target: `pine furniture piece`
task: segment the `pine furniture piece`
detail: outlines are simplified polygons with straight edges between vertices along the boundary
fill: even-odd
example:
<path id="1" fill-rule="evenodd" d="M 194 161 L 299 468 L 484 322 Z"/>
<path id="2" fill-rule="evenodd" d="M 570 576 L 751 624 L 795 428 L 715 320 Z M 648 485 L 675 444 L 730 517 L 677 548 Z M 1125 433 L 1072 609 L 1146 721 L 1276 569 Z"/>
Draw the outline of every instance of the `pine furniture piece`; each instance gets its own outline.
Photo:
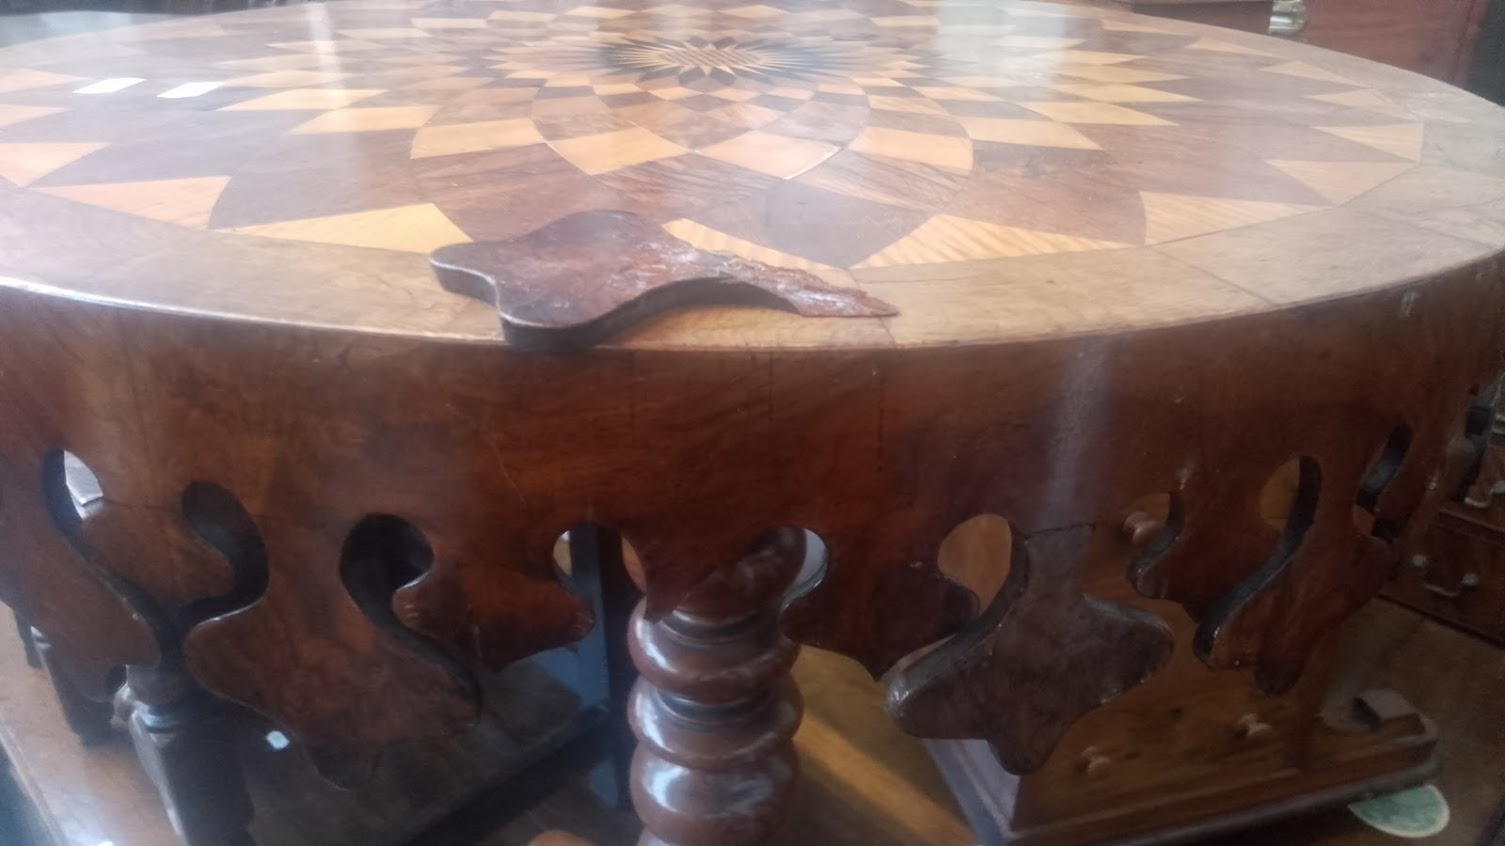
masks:
<path id="1" fill-rule="evenodd" d="M 890 678 L 888 712 L 914 736 L 987 739 L 1011 771 L 1035 770 L 1076 720 L 1166 665 L 1173 629 L 1161 616 L 1084 592 L 1083 561 L 1108 554 L 1139 593 L 1174 603 L 1195 619 L 1194 650 L 1212 668 L 1248 667 L 1267 691 L 1291 689 L 1321 637 L 1370 596 L 1478 460 L 1464 412 L 1499 367 L 1500 245 L 1489 224 L 1505 196 L 1505 166 L 1494 156 L 1505 112 L 1431 80 L 1313 48 L 1191 24 L 1067 6 L 856 0 L 843 4 L 675 4 L 350 0 L 119 29 L 0 50 L 0 596 L 49 639 L 61 676 L 95 697 L 124 666 L 136 747 L 190 842 L 243 843 L 249 807 L 228 756 L 214 754 L 212 696 L 241 703 L 309 747 L 331 775 L 357 776 L 385 744 L 469 725 L 480 707 L 475 673 L 584 636 L 595 616 L 554 567 L 551 548 L 572 525 L 633 543 L 646 598 L 626 628 L 640 678 L 627 708 L 637 735 L 633 795 L 651 844 L 754 843 L 774 832 L 798 768 L 789 740 L 801 710 L 787 670 L 800 643 L 837 651 Z M 1012 525 L 1008 579 L 987 608 L 935 566 L 936 549 L 956 526 L 983 513 Z M 1290 516 L 1278 531 L 1261 520 L 1257 499 L 1270 476 L 1293 459 L 1299 468 Z M 824 539 L 824 566 L 801 577 L 805 529 Z M 1166 512 L 1123 533 L 1125 514 L 1154 494 Z"/>

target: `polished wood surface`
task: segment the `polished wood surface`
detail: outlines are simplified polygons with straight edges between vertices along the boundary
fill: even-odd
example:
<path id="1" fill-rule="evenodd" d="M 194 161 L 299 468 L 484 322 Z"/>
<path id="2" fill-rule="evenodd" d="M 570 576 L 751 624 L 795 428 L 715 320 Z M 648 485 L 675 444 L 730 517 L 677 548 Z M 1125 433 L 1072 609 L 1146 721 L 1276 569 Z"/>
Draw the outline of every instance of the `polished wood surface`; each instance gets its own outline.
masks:
<path id="1" fill-rule="evenodd" d="M 632 338 L 640 346 L 879 346 L 989 340 L 1156 325 L 1253 312 L 1395 284 L 1435 264 L 1463 264 L 1495 250 L 1483 223 L 1505 190 L 1505 166 L 1479 151 L 1505 124 L 1499 111 L 1456 92 L 1342 56 L 1227 31 L 1094 9 L 1029 4 L 980 6 L 864 0 L 837 7 L 714 5 L 668 8 L 455 2 L 305 5 L 131 27 L 12 47 L 0 54 L 0 176 L 6 180 L 0 273 L 38 285 L 175 308 L 402 333 L 494 338 L 498 328 L 482 307 L 439 289 L 421 256 L 445 244 L 516 237 L 578 210 L 630 210 L 697 247 L 810 272 L 892 303 L 900 316 L 841 325 L 738 310 L 658 323 Z M 1375 246 L 1332 266 L 1271 281 L 1258 258 L 1302 231 Z"/>
<path id="2" fill-rule="evenodd" d="M 601 622 L 551 554 L 563 531 L 587 523 L 621 535 L 637 552 L 643 626 L 699 646 L 710 668 L 773 636 L 838 652 L 887 680 L 893 714 L 924 736 L 987 736 L 1018 771 L 1044 764 L 1072 721 L 1150 676 L 1165 654 L 1162 626 L 1081 582 L 1085 548 L 1106 557 L 1144 596 L 1176 602 L 1196 619 L 1195 654 L 1215 669 L 1248 668 L 1267 691 L 1289 690 L 1324 637 L 1366 602 L 1479 460 L 1466 413 L 1501 366 L 1500 130 L 1505 112 L 1431 81 L 1354 59 L 1210 28 L 1069 6 L 931 4 L 618 6 L 357 0 L 131 28 L 1 50 L 0 233 L 0 595 L 48 638 L 69 684 L 100 699 L 118 673 L 175 680 L 164 710 L 196 686 L 267 717 L 341 782 L 369 773 L 381 748 L 471 726 L 483 709 L 482 673 L 579 639 Z M 501 339 L 496 306 L 443 288 L 429 254 L 476 252 L 594 212 L 625 212 L 691 247 L 879 300 L 897 315 L 821 317 L 724 306 L 665 315 L 569 355 L 517 349 Z M 636 712 L 658 758 L 695 772 L 691 721 L 757 786 L 778 782 L 795 709 L 743 732 L 715 698 L 688 688 L 688 656 L 652 685 L 676 707 Z M 808 530 L 826 551 L 815 575 L 753 634 L 735 606 L 701 620 L 702 589 L 770 531 Z M 1007 519 L 1013 537 L 1005 587 L 990 601 L 944 574 L 936 553 L 957 526 L 982 514 Z M 494 266 L 482 275 L 535 279 L 548 312 L 568 312 L 587 279 Z M 704 806 L 675 808 L 678 846 L 725 842 L 730 831 Z M 1285 467 L 1297 467 L 1292 517 L 1277 529 L 1262 520 L 1260 492 Z M 184 710 L 181 760 L 202 760 L 215 736 Z M 637 786 L 648 823 L 667 829 L 650 781 L 642 765 Z M 192 767 L 158 767 L 167 799 L 185 796 Z M 749 697 L 784 703 L 776 677 L 749 672 Z M 504 263 L 548 260 L 542 247 Z"/>

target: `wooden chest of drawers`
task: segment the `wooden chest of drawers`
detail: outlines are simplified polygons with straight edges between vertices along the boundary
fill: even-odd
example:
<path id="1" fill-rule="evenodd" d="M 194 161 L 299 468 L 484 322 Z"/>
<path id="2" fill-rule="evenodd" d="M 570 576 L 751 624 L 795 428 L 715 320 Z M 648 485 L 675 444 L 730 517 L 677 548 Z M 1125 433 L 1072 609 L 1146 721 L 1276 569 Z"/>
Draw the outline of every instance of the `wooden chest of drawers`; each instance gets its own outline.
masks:
<path id="1" fill-rule="evenodd" d="M 1322 47 L 1390 64 L 1460 85 L 1468 81 L 1481 24 L 1490 0 L 1305 0 L 1305 26 L 1292 37 Z M 1219 25 L 1254 32 L 1269 31 L 1273 3 L 1268 0 L 1113 0 L 1139 13 Z"/>
<path id="2" fill-rule="evenodd" d="M 1315 45 L 1401 67 L 1460 85 L 1467 82 L 1475 44 L 1488 0 L 1308 0 L 1307 26 L 1298 38 Z"/>
<path id="3" fill-rule="evenodd" d="M 1484 510 L 1458 505 L 1450 506 L 1437 517 L 1428 535 L 1424 554 L 1418 556 L 1387 585 L 1384 593 L 1391 598 L 1452 624 L 1500 643 L 1505 643 L 1505 503 L 1495 502 Z"/>
<path id="4" fill-rule="evenodd" d="M 1273 0 L 1121 0 L 1121 4 L 1129 7 L 1137 13 L 1205 23 L 1252 32 L 1264 32 L 1269 30 L 1273 4 Z"/>

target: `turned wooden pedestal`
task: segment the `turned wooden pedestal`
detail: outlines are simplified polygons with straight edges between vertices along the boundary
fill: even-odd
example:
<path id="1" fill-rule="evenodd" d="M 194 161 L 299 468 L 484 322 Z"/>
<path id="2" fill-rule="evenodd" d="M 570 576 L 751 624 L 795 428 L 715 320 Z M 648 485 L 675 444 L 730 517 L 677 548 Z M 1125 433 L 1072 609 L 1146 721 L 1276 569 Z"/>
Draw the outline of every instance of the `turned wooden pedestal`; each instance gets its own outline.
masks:
<path id="1" fill-rule="evenodd" d="M 633 802 L 645 826 L 642 846 L 686 846 L 703 843 L 748 846 L 766 841 L 780 823 L 799 770 L 792 741 L 802 710 L 799 692 L 788 674 L 799 648 L 777 630 L 778 601 L 799 570 L 804 557 L 804 534 L 798 530 L 781 530 L 767 537 L 753 553 L 709 577 L 663 620 L 649 624 L 640 605 L 632 620 L 630 641 L 634 663 L 642 674 L 629 701 L 631 724 L 640 743 L 633 761 Z"/>

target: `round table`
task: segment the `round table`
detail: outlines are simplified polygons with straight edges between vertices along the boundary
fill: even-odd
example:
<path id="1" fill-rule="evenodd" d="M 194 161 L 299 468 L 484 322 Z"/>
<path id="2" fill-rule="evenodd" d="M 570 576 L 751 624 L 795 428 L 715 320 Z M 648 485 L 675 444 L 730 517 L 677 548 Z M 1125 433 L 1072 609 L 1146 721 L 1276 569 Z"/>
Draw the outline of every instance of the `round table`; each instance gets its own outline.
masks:
<path id="1" fill-rule="evenodd" d="M 331 761 L 473 719 L 479 702 L 473 674 L 582 637 L 593 624 L 587 604 L 553 566 L 553 544 L 572 525 L 631 542 L 646 598 L 632 622 L 635 801 L 652 843 L 754 843 L 772 832 L 794 779 L 799 696 L 785 676 L 798 642 L 838 651 L 889 677 L 889 712 L 913 735 L 988 738 L 1010 770 L 1037 768 L 1072 720 L 1153 674 L 1171 649 L 1163 619 L 1082 593 L 1081 561 L 1116 554 L 1142 595 L 1179 601 L 1198 621 L 1198 653 L 1215 668 L 1249 666 L 1271 691 L 1290 686 L 1317 640 L 1366 600 L 1470 469 L 1477 434 L 1467 413 L 1499 367 L 1505 111 L 1416 75 L 1292 43 L 1084 7 L 944 0 L 643 3 L 638 0 L 353 0 L 154 23 L 0 49 L 0 595 L 49 639 L 68 685 L 104 697 L 114 668 L 127 666 L 136 745 L 171 799 L 223 761 L 195 741 L 198 687 L 253 708 Z M 1008 580 L 987 606 L 936 567 L 936 549 L 956 526 L 982 513 L 1007 517 L 1013 536 Z M 184 837 L 222 844 L 242 837 L 248 804 L 211 818 L 180 812 Z M 1289 516 L 1274 526 L 1260 517 L 1261 489 L 1289 461 L 1299 468 Z M 807 534 L 825 542 L 822 568 L 789 593 Z"/>

